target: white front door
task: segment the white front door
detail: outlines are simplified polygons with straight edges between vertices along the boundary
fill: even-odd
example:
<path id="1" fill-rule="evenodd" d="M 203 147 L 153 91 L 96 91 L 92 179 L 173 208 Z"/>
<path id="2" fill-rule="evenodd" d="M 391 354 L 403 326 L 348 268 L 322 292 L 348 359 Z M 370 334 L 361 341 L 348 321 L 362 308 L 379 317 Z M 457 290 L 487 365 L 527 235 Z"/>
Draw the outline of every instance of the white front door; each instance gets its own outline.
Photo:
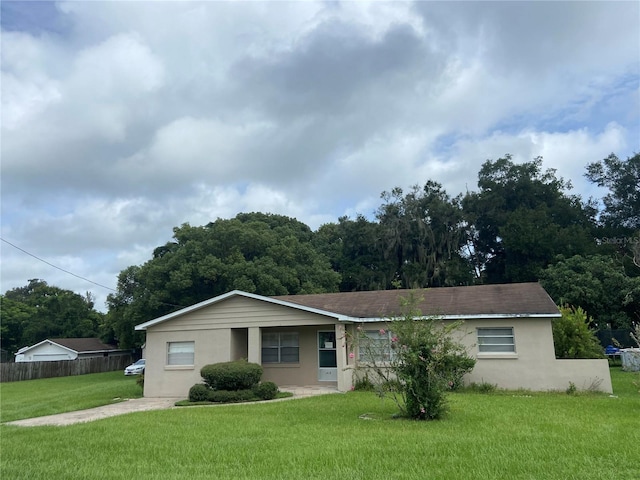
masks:
<path id="1" fill-rule="evenodd" d="M 318 331 L 318 363 L 319 367 L 318 372 L 318 380 L 336 382 L 337 380 L 337 359 L 336 352 L 337 348 L 335 331 Z"/>

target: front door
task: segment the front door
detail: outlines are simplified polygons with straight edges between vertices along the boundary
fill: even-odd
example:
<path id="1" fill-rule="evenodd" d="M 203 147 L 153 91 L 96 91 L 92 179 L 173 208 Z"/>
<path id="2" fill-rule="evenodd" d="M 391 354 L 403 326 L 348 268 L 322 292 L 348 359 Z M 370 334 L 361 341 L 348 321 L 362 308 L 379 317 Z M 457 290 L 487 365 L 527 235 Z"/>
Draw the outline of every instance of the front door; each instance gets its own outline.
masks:
<path id="1" fill-rule="evenodd" d="M 336 352 L 337 348 L 335 331 L 318 331 L 318 366 L 319 364 L 318 377 L 318 381 L 326 381 L 337 382 L 337 359 Z"/>

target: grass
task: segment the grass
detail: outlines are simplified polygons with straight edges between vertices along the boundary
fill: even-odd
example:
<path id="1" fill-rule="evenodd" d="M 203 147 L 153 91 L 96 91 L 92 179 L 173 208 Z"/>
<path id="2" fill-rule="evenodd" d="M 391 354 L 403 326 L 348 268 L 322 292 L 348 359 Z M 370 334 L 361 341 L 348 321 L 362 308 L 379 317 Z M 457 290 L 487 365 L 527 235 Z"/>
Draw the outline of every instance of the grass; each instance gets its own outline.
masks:
<path id="1" fill-rule="evenodd" d="M 640 393 L 631 381 L 638 376 L 612 369 L 615 396 L 590 394 L 572 396 L 560 393 L 495 392 L 488 394 L 469 392 L 451 394 L 451 413 L 444 421 L 422 422 L 390 419 L 396 409 L 391 401 L 378 399 L 373 393 L 354 392 L 281 402 L 214 407 L 199 407 L 137 413 L 74 426 L 24 428 L 1 425 L 0 477 L 16 479 L 181 479 L 185 478 L 252 479 L 450 479 L 600 479 L 637 478 L 638 467 Z M 2 409 L 6 404 L 3 385 Z"/>
<path id="2" fill-rule="evenodd" d="M 0 421 L 4 422 L 21 419 L 79 410 L 105 405 L 129 398 L 137 398 L 142 396 L 142 389 L 136 383 L 136 377 L 125 377 L 121 371 L 104 373 L 5 383 L 0 383 Z"/>

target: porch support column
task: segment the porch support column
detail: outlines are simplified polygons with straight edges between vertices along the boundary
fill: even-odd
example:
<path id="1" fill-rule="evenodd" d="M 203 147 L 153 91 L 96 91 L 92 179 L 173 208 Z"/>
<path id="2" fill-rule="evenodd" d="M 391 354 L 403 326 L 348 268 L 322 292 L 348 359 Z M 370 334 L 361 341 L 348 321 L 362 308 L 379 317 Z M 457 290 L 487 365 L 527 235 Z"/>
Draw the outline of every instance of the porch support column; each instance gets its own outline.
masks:
<path id="1" fill-rule="evenodd" d="M 260 327 L 248 327 L 248 362 L 254 363 L 261 364 L 261 336 Z"/>
<path id="2" fill-rule="evenodd" d="M 351 369 L 348 365 L 347 360 L 347 342 L 345 328 L 344 324 L 338 323 L 335 326 L 337 366 L 337 385 L 338 391 L 347 391 L 351 389 L 352 381 L 352 374 Z"/>

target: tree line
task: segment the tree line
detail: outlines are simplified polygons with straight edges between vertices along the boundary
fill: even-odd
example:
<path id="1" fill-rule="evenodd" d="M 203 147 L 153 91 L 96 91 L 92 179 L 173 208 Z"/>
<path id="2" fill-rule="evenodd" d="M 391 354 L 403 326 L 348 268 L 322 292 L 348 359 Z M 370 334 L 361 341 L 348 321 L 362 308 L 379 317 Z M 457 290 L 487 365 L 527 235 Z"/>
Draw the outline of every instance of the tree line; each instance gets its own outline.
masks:
<path id="1" fill-rule="evenodd" d="M 600 202 L 571 194 L 571 184 L 557 175 L 555 169 L 542 169 L 542 158 L 516 165 L 510 155 L 483 163 L 478 175 L 478 190 L 451 197 L 439 183 L 430 180 L 405 191 L 399 187 L 381 194 L 382 202 L 371 219 L 364 216 L 342 217 L 313 231 L 297 219 L 266 213 L 242 213 L 231 219 L 219 219 L 202 226 L 183 225 L 175 227 L 172 240 L 157 248 L 145 264 L 129 266 L 119 274 L 117 292 L 108 296 L 108 312 L 96 327 L 103 339 L 127 348 L 140 345 L 143 340 L 134 325 L 235 289 L 265 295 L 275 295 L 540 281 L 557 304 L 584 308 L 595 327 L 629 328 L 633 322 L 640 322 L 640 153 L 623 161 L 613 154 L 603 160 L 586 165 L 585 177 L 609 192 Z M 15 298 L 15 289 L 6 293 L 3 300 Z"/>

